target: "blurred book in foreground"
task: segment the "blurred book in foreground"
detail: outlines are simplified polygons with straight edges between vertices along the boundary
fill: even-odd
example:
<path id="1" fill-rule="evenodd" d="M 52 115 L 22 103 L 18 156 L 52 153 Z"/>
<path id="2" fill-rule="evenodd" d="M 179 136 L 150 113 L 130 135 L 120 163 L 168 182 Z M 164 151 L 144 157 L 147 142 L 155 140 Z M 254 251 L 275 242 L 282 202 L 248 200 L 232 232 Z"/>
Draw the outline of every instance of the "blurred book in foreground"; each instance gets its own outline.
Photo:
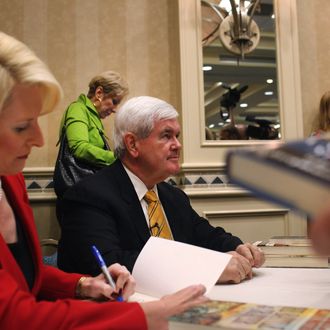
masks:
<path id="1" fill-rule="evenodd" d="M 319 256 L 314 250 L 310 239 L 306 237 L 275 236 L 265 241 L 257 241 L 252 244 L 262 249 L 265 255 L 266 260 L 263 267 L 290 267 L 313 268 L 328 268 L 328 256 Z"/>
<path id="2" fill-rule="evenodd" d="M 253 192 L 256 196 L 302 212 L 312 217 L 330 202 L 330 142 L 329 135 L 322 138 L 311 137 L 305 140 L 295 141 L 283 144 L 279 142 L 274 141 L 266 146 L 250 147 L 228 151 L 226 159 L 227 165 L 227 172 L 230 182 L 241 186 Z"/>
<path id="3" fill-rule="evenodd" d="M 212 329 L 280 329 L 284 330 L 303 329 L 329 329 L 330 325 L 330 310 L 322 309 L 275 306 L 262 305 L 249 303 L 244 303 L 224 301 L 211 301 L 205 304 L 200 305 L 170 319 L 170 329 L 173 330 L 195 329 L 193 330 Z"/>

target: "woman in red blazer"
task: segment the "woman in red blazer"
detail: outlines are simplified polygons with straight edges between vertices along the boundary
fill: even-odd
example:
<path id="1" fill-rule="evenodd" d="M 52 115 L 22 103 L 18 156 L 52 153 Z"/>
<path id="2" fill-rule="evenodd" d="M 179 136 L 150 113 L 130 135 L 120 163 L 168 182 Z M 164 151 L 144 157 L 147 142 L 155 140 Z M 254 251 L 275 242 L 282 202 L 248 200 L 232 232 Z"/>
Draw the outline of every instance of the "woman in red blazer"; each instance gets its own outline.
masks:
<path id="1" fill-rule="evenodd" d="M 200 303 L 206 299 L 202 295 L 205 289 L 199 285 L 186 288 L 175 294 L 165 297 L 158 301 L 140 304 L 134 303 L 111 302 L 111 295 L 121 290 L 125 301 L 133 293 L 135 283 L 127 269 L 117 264 L 110 266 L 109 270 L 116 282 L 116 290 L 107 284 L 103 276 L 91 277 L 65 273 L 55 268 L 41 264 L 41 253 L 32 211 L 29 205 L 24 179 L 21 172 L 33 146 L 43 146 L 43 139 L 38 122 L 38 115 L 52 111 L 60 99 L 61 91 L 59 84 L 43 63 L 23 44 L 0 31 L 0 329 L 9 329 L 76 329 L 166 329 L 168 317 Z M 76 298 L 100 300 L 109 300 L 101 304 L 90 301 L 83 301 Z"/>

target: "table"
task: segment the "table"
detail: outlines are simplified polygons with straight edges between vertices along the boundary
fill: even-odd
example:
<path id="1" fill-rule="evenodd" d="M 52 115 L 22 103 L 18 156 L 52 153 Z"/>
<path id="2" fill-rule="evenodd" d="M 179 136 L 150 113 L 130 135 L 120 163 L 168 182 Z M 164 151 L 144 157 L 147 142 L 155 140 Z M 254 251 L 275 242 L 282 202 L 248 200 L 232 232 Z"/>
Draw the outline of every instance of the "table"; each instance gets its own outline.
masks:
<path id="1" fill-rule="evenodd" d="M 300 307 L 310 307 L 330 309 L 330 269 L 298 268 L 262 268 L 254 270 L 254 277 L 250 280 L 246 280 L 239 284 L 215 285 L 208 295 L 212 299 L 219 300 L 245 302 L 270 305 L 276 305 Z"/>

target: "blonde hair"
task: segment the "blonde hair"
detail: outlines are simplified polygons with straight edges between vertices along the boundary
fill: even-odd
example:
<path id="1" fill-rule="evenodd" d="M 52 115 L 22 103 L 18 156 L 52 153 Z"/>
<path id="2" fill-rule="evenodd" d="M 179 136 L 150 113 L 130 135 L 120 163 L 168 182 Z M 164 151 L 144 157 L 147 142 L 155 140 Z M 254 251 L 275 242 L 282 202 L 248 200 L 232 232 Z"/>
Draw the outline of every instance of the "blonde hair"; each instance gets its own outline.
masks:
<path id="1" fill-rule="evenodd" d="M 37 85 L 42 87 L 43 105 L 41 115 L 52 111 L 60 100 L 62 96 L 62 90 L 58 82 L 47 67 L 26 45 L 12 37 L 0 31 L 0 113 L 2 110 L 5 102 L 10 95 L 11 91 L 15 84 Z"/>
<path id="2" fill-rule="evenodd" d="M 106 71 L 96 76 L 90 81 L 89 86 L 89 90 L 87 96 L 90 98 L 94 96 L 96 91 L 97 87 L 101 86 L 105 94 L 111 94 L 115 96 L 124 96 L 128 94 L 128 86 L 127 82 L 123 79 L 119 73 L 112 71 Z"/>

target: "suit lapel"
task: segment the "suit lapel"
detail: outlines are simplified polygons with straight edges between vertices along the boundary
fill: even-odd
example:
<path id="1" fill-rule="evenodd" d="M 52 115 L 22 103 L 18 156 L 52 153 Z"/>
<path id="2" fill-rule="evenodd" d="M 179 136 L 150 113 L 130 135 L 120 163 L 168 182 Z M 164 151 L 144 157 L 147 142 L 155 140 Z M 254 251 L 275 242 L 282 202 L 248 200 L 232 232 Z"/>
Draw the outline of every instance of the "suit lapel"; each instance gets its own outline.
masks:
<path id="1" fill-rule="evenodd" d="M 145 244 L 150 236 L 149 230 L 146 221 L 141 205 L 133 185 L 123 166 L 119 160 L 117 160 L 113 167 L 119 184 L 119 189 L 123 200 L 127 207 L 127 212 L 130 220 L 134 225 L 139 236 Z"/>

